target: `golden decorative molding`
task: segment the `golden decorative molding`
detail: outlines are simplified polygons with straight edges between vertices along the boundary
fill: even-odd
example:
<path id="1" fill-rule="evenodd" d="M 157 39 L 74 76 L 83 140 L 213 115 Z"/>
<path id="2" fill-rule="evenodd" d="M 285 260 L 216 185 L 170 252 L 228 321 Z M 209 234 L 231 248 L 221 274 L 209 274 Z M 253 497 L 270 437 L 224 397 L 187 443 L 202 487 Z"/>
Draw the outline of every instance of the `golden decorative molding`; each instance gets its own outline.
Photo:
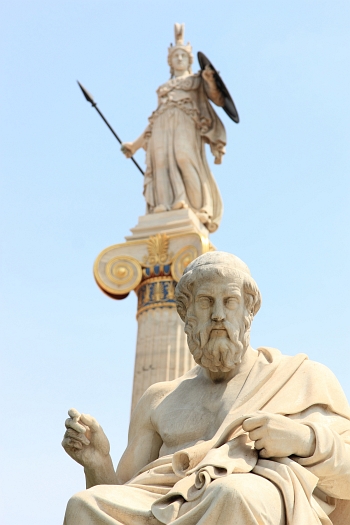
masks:
<path id="1" fill-rule="evenodd" d="M 186 267 L 198 256 L 198 252 L 196 248 L 192 245 L 187 245 L 178 251 L 175 256 L 172 262 L 171 269 L 171 274 L 174 280 L 177 282 L 179 281 Z"/>
<path id="2" fill-rule="evenodd" d="M 186 266 L 197 256 L 210 250 L 215 249 L 206 237 L 194 232 L 185 236 L 181 234 L 158 234 L 145 239 L 136 240 L 111 246 L 103 250 L 96 259 L 94 265 L 94 277 L 99 287 L 110 297 L 114 299 L 124 299 L 132 289 L 137 293 L 140 284 L 155 278 L 166 278 L 178 282 Z M 187 236 L 187 245 L 180 249 L 179 240 Z M 168 251 L 171 246 L 173 251 Z"/>
<path id="3" fill-rule="evenodd" d="M 148 256 L 144 256 L 143 263 L 146 265 L 153 266 L 162 264 L 163 265 L 171 261 L 171 254 L 168 253 L 169 243 L 170 237 L 166 234 L 159 234 L 159 233 L 154 236 L 149 237 L 147 241 Z"/>
<path id="4" fill-rule="evenodd" d="M 108 261 L 105 268 L 105 273 L 108 280 L 109 284 L 104 281 L 97 272 L 94 272 L 96 281 L 101 288 L 110 294 L 115 295 L 123 295 L 127 294 L 138 286 L 142 279 L 142 268 L 138 260 L 129 256 L 117 256 Z"/>

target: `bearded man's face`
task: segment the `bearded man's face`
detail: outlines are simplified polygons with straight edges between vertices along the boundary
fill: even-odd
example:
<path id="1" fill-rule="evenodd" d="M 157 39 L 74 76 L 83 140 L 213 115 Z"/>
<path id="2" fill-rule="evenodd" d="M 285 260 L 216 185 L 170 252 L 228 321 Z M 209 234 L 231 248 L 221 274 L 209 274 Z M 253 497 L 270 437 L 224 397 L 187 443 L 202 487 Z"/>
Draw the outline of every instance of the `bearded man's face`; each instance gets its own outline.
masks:
<path id="1" fill-rule="evenodd" d="M 227 275 L 223 276 L 213 271 L 205 274 L 205 278 L 200 278 L 194 283 L 193 298 L 193 303 L 187 313 L 185 331 L 187 335 L 189 348 L 194 358 L 197 363 L 213 372 L 228 372 L 236 367 L 240 363 L 246 348 L 245 337 L 245 319 L 246 311 L 243 294 L 240 283 L 233 277 Z"/>

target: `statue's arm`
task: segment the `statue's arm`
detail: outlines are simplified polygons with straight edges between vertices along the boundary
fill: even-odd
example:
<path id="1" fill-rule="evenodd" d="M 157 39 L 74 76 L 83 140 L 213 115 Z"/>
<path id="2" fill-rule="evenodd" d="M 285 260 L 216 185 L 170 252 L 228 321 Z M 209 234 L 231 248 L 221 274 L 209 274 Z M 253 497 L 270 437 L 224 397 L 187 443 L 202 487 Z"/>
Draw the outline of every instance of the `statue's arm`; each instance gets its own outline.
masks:
<path id="1" fill-rule="evenodd" d="M 141 398 L 132 415 L 129 429 L 128 444 L 126 449 L 120 461 L 116 472 L 118 483 L 123 484 L 133 478 L 141 468 L 159 457 L 159 452 L 162 445 L 162 441 L 152 422 L 152 415 L 159 398 L 159 384 L 155 384 L 150 387 Z"/>
<path id="2" fill-rule="evenodd" d="M 121 147 L 121 150 L 127 158 L 129 158 L 133 156 L 139 149 L 144 148 L 145 150 L 145 146 L 147 142 L 146 137 L 149 130 L 149 125 L 143 132 L 135 141 L 123 143 Z"/>
<path id="3" fill-rule="evenodd" d="M 318 487 L 329 496 L 342 499 L 350 499 L 350 421 L 343 417 L 333 413 L 321 406 L 319 406 L 317 411 L 312 414 L 307 414 L 303 421 L 304 425 L 309 425 L 312 429 L 315 435 L 315 450 L 310 456 L 302 458 L 294 458 L 298 463 L 309 470 L 319 478 Z M 316 413 L 318 417 L 314 417 Z"/>
<path id="4" fill-rule="evenodd" d="M 296 458 L 297 462 L 308 469 L 319 478 L 318 487 L 320 489 L 329 496 L 341 499 L 350 499 L 350 423 L 348 423 L 349 430 L 339 434 L 333 429 L 331 424 L 327 425 L 323 423 L 308 423 L 312 428 L 316 437 L 316 445 L 314 453 L 310 457 L 302 458 Z M 336 416 L 333 415 L 333 423 Z"/>
<path id="5" fill-rule="evenodd" d="M 68 413 L 70 417 L 65 421 L 66 431 L 62 443 L 62 445 L 68 455 L 78 463 L 83 466 L 86 479 L 86 488 L 101 484 L 116 484 L 117 480 L 110 454 L 110 447 L 109 442 L 102 428 L 95 418 L 87 414 L 82 414 L 75 409 L 70 409 Z"/>
<path id="6" fill-rule="evenodd" d="M 350 499 L 350 408 L 345 395 L 337 379 L 329 369 L 319 363 L 307 362 L 310 372 L 309 390 L 313 386 L 317 392 L 321 390 L 320 404 L 313 405 L 299 414 L 290 417 L 298 420 L 312 429 L 315 436 L 315 448 L 312 454 L 294 459 L 305 467 L 319 478 L 318 487 L 329 496 L 342 499 Z"/>

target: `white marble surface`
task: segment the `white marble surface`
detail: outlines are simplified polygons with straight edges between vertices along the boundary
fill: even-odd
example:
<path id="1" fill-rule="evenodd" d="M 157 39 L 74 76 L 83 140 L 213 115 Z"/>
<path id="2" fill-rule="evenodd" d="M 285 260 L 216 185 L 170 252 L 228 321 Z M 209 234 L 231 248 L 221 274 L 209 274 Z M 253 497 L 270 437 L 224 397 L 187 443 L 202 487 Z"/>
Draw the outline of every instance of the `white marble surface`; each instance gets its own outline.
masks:
<path id="1" fill-rule="evenodd" d="M 127 241 L 104 249 L 97 258 L 94 265 L 94 276 L 99 287 L 112 298 L 120 300 L 124 299 L 134 290 L 138 297 L 137 317 L 138 325 L 132 399 L 132 409 L 149 386 L 156 382 L 178 378 L 194 366 L 194 361 L 187 348 L 186 337 L 183 331 L 183 323 L 177 314 L 174 297 L 174 289 L 186 265 L 199 255 L 215 248 L 210 242 L 207 229 L 199 220 L 193 211 L 187 208 L 176 210 L 139 216 L 138 225 L 132 229 L 133 235 L 126 237 Z"/>
<path id="2" fill-rule="evenodd" d="M 201 256 L 188 266 L 176 290 L 178 312 L 185 324 L 189 347 L 198 365 L 181 377 L 172 381 L 157 383 L 148 389 L 133 412 L 130 428 L 128 446 L 115 472 L 109 452 L 109 442 L 98 422 L 92 417 L 71 408 L 63 443 L 66 452 L 84 468 L 88 490 L 78 493 L 69 501 L 65 521 L 66 525 L 173 523 L 180 525 L 211 524 L 221 522 L 244 525 L 324 525 L 328 524 L 345 525 L 349 524 L 350 476 L 350 408 L 339 384 L 334 376 L 325 366 L 308 360 L 304 353 L 289 358 L 273 348 L 252 349 L 249 338 L 251 323 L 261 304 L 260 292 L 246 265 L 236 257 L 222 252 L 210 252 Z"/>
<path id="3" fill-rule="evenodd" d="M 182 322 L 177 313 L 175 308 L 151 308 L 141 314 L 138 318 L 138 330 L 134 372 L 132 403 L 131 405 L 133 410 L 145 391 L 153 384 L 157 382 L 173 380 L 181 376 L 191 369 L 195 364 L 191 355 L 188 350 Z"/>
<path id="4" fill-rule="evenodd" d="M 158 106 L 149 118 L 149 123 L 146 129 L 135 141 L 123 143 L 122 150 L 127 157 L 131 157 L 139 148 L 146 149 L 146 168 L 144 182 L 144 194 L 149 214 L 186 208 L 191 208 L 210 232 L 215 231 L 219 226 L 222 215 L 222 203 L 219 191 L 206 159 L 204 145 L 208 144 L 217 164 L 222 163 L 222 157 L 225 152 L 226 138 L 225 128 L 209 102 L 223 107 L 223 97 L 216 84 L 213 70 L 207 68 L 201 73 L 192 74 L 191 65 L 193 61 L 192 48 L 190 44 L 184 45 L 184 24 L 175 24 L 175 45 L 168 49 L 168 63 L 170 67 L 171 78 L 157 89 Z"/>
<path id="5" fill-rule="evenodd" d="M 126 241 L 134 240 L 145 239 L 152 235 L 165 232 L 173 234 L 186 234 L 195 232 L 205 237 L 208 237 L 208 230 L 200 221 L 194 212 L 188 208 L 181 208 L 183 209 L 166 211 L 153 214 L 147 214 L 139 217 L 137 225 L 130 229 L 132 234 L 125 237 Z"/>

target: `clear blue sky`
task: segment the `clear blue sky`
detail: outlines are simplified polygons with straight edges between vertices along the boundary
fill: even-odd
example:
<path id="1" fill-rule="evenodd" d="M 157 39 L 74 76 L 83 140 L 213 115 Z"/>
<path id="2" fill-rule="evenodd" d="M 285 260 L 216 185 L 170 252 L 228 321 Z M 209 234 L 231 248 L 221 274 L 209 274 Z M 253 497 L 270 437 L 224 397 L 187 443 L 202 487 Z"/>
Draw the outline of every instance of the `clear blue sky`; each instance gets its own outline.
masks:
<path id="1" fill-rule="evenodd" d="M 252 345 L 271 345 L 290 355 L 301 351 L 332 368 L 350 398 L 349 369 L 349 252 L 350 78 L 350 3 L 337 0 L 250 1 L 152 1 L 62 0 L 58 2 L 13 0 L 0 6 L 1 42 L 1 277 L 2 399 L 1 524 L 43 525 L 61 523 L 67 498 L 84 486 L 83 472 L 60 448 L 66 411 L 72 406 L 97 417 L 111 440 L 113 458 L 117 462 L 126 444 L 136 333 L 136 297 L 131 295 L 124 302 L 114 302 L 99 291 L 92 277 L 92 262 L 103 248 L 122 241 L 143 213 L 142 178 L 131 162 L 124 158 L 115 139 L 81 95 L 75 80 L 80 80 L 95 97 L 100 107 L 125 142 L 139 136 L 156 104 L 155 88 L 168 79 L 167 48 L 173 39 L 173 22 L 186 22 L 186 41 L 190 39 L 195 51 L 203 51 L 219 69 L 237 105 L 242 122 L 237 126 L 220 112 L 228 134 L 227 154 L 222 165 L 212 167 L 224 198 L 225 212 L 221 227 L 211 240 L 220 249 L 237 254 L 248 264 L 263 294 L 263 306 L 252 326 Z M 136 157 L 142 165 L 145 155 L 139 152 Z"/>

